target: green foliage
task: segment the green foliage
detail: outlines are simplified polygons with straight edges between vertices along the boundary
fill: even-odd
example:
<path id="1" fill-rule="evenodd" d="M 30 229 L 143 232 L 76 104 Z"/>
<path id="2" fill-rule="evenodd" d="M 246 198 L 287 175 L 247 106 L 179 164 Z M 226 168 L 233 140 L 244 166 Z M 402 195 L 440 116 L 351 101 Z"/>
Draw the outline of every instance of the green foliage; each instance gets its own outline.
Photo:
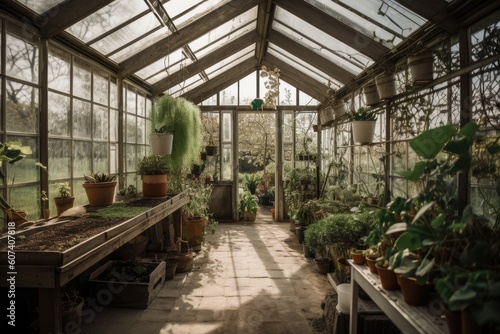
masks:
<path id="1" fill-rule="evenodd" d="M 326 235 L 326 224 L 320 221 L 310 225 L 304 232 L 304 240 L 308 248 L 313 251 L 321 254 L 321 257 L 325 257 L 326 253 L 326 249 L 328 245 L 328 241 Z"/>
<path id="2" fill-rule="evenodd" d="M 97 173 L 91 173 L 90 175 L 86 175 L 84 174 L 85 183 L 95 183 L 112 182 L 116 180 L 117 176 L 116 174 L 110 174 L 95 172 Z"/>
<path id="3" fill-rule="evenodd" d="M 238 212 L 241 216 L 242 215 L 246 212 L 250 212 L 254 214 L 254 215 L 258 212 L 258 207 L 257 202 L 253 195 L 248 190 L 244 190 L 242 194 L 240 194 L 238 205 Z"/>
<path id="4" fill-rule="evenodd" d="M 100 208 L 94 213 L 100 217 L 117 218 L 131 218 L 137 216 L 141 214 L 151 208 L 149 207 L 130 206 L 122 202 L 118 202 L 108 207 Z"/>
<path id="5" fill-rule="evenodd" d="M 366 108 L 362 107 L 355 112 L 351 113 L 348 114 L 350 120 L 353 121 L 376 121 L 377 119 L 377 115 L 376 111 L 368 111 Z"/>
<path id="6" fill-rule="evenodd" d="M 166 157 L 168 165 L 174 170 L 178 170 L 182 167 L 189 167 L 198 160 L 201 146 L 201 131 L 200 110 L 194 103 L 182 98 L 176 98 L 166 95 L 157 100 L 151 112 L 151 119 L 153 128 L 158 132 L 173 134 L 172 154 Z"/>
<path id="7" fill-rule="evenodd" d="M 9 142 L 1 143 L 0 141 L 0 166 L 3 161 L 5 161 L 12 165 L 17 162 L 23 159 L 28 155 L 32 154 L 31 148 L 28 146 L 24 146 L 19 142 Z M 12 206 L 0 195 L 0 208 L 5 211 L 6 210 L 12 209 Z M 5 176 L 0 168 L 0 178 L 5 181 Z"/>
<path id="8" fill-rule="evenodd" d="M 57 198 L 58 197 L 64 198 L 71 197 L 71 188 L 69 184 L 69 182 L 62 182 L 64 183 L 59 183 L 57 189 L 58 194 Z"/>
<path id="9" fill-rule="evenodd" d="M 156 175 L 167 174 L 168 168 L 165 157 L 158 155 L 149 155 L 151 156 L 146 156 L 141 159 L 138 164 L 137 173 L 139 175 Z"/>
<path id="10" fill-rule="evenodd" d="M 251 173 L 253 174 L 244 174 L 242 177 L 242 184 L 249 190 L 252 195 L 256 193 L 257 186 L 260 181 L 261 177 L 257 174 L 255 173 Z"/>
<path id="11" fill-rule="evenodd" d="M 122 188 L 118 190 L 117 195 L 123 196 L 136 194 L 137 190 L 135 186 L 131 184 L 132 185 L 128 185 L 128 187 Z"/>
<path id="12" fill-rule="evenodd" d="M 185 190 L 189 199 L 188 203 L 183 206 L 183 210 L 188 216 L 188 218 L 201 218 L 210 219 L 211 215 L 209 212 L 209 206 L 211 198 L 212 190 L 212 185 L 206 183 L 204 177 L 200 176 L 201 177 L 187 179 L 185 185 Z"/>
<path id="13" fill-rule="evenodd" d="M 367 213 L 359 214 L 360 215 L 342 213 L 340 214 L 333 214 L 319 221 L 327 226 L 325 228 L 326 230 L 327 240 L 331 247 L 335 251 L 343 258 L 349 258 L 349 253 L 352 248 L 358 248 L 358 245 L 362 243 L 361 239 L 367 235 L 369 230 L 369 223 Z"/>

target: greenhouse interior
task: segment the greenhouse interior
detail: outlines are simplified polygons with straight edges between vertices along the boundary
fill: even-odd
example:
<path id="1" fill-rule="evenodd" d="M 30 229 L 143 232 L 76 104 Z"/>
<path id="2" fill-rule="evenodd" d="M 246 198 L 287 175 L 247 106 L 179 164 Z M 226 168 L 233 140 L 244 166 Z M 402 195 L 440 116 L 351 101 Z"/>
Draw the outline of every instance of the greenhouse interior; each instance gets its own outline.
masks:
<path id="1" fill-rule="evenodd" d="M 0 208 L 1 287 L 3 307 L 2 333 L 301 333 L 459 333 L 500 333 L 500 1 L 494 0 L 12 0 L 0 0 Z"/>

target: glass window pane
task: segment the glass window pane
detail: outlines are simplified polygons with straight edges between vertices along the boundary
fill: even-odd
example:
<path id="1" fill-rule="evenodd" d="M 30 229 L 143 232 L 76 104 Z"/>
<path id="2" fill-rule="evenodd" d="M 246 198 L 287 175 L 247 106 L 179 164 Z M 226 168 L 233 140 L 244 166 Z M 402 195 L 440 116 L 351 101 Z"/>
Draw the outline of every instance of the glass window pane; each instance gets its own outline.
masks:
<path id="1" fill-rule="evenodd" d="M 22 39 L 13 32 L 19 29 L 13 25 L 7 24 L 6 47 L 6 60 L 7 64 L 6 69 L 6 74 L 12 77 L 33 83 L 38 83 L 39 59 L 39 55 L 38 46 L 35 44 L 27 42 Z M 30 37 L 29 33 L 25 29 L 22 33 L 26 33 Z"/>
<path id="2" fill-rule="evenodd" d="M 131 115 L 127 114 L 126 121 L 126 142 L 129 143 L 136 143 L 136 116 Z"/>
<path id="3" fill-rule="evenodd" d="M 224 112 L 222 122 L 223 122 L 222 127 L 223 125 L 222 132 L 222 141 L 225 142 L 231 142 L 232 140 L 232 120 L 231 113 L 227 112 Z"/>
<path id="4" fill-rule="evenodd" d="M 148 32 L 144 35 L 137 39 L 135 42 L 124 47 L 122 46 L 114 51 L 109 56 L 111 59 L 119 63 L 130 57 L 135 54 L 154 44 L 161 39 L 170 34 L 168 28 L 157 26 L 156 30 Z"/>
<path id="5" fill-rule="evenodd" d="M 136 93 L 128 89 L 126 91 L 127 100 L 126 101 L 126 109 L 127 113 L 135 114 L 136 112 Z"/>
<path id="6" fill-rule="evenodd" d="M 50 47 L 48 55 L 48 84 L 49 88 L 63 92 L 68 93 L 70 92 L 70 82 L 71 78 L 70 76 L 71 58 L 70 54 L 63 51 L 54 47 Z"/>
<path id="7" fill-rule="evenodd" d="M 297 96 L 296 91 L 298 90 L 294 87 L 281 79 L 279 80 L 280 84 L 279 89 L 280 90 L 279 97 L 279 105 L 297 105 L 296 100 Z"/>
<path id="8" fill-rule="evenodd" d="M 235 83 L 234 84 L 226 88 L 219 93 L 220 97 L 220 101 L 221 105 L 237 105 L 238 101 L 238 85 L 239 84 Z"/>
<path id="9" fill-rule="evenodd" d="M 222 147 L 222 154 L 221 158 L 222 162 L 222 171 L 221 180 L 232 180 L 232 145 L 230 144 L 224 144 Z"/>
<path id="10" fill-rule="evenodd" d="M 206 105 L 217 105 L 217 94 L 216 94 L 214 95 L 213 95 L 207 99 L 201 102 L 201 105 L 205 106 Z"/>
<path id="11" fill-rule="evenodd" d="M 107 106 L 108 104 L 108 82 L 109 84 L 108 76 L 107 74 L 98 72 L 99 71 L 94 70 L 94 76 L 93 74 L 94 79 L 93 86 L 93 99 L 94 101 Z"/>
<path id="12" fill-rule="evenodd" d="M 71 143 L 69 140 L 49 139 L 48 143 L 49 143 L 48 149 L 49 159 L 48 168 L 50 172 L 50 176 L 51 180 L 63 179 L 71 177 L 71 155 L 72 157 Z"/>
<path id="13" fill-rule="evenodd" d="M 118 173 L 118 145 L 116 144 L 110 144 L 110 156 L 109 160 L 110 168 L 110 173 L 111 173 L 115 174 Z"/>
<path id="14" fill-rule="evenodd" d="M 86 138 L 91 139 L 91 103 L 75 99 L 73 101 L 73 137 L 78 138 Z"/>
<path id="15" fill-rule="evenodd" d="M 173 20 L 174 24 L 179 28 L 183 27 L 193 21 L 198 19 L 204 15 L 212 11 L 217 10 L 217 8 L 230 1 L 231 0 L 207 0 L 203 1 L 193 0 L 172 0 L 165 2 L 164 7 L 167 12 Z"/>
<path id="16" fill-rule="evenodd" d="M 141 94 L 137 94 L 137 114 L 140 116 L 145 116 L 145 97 Z"/>
<path id="17" fill-rule="evenodd" d="M 94 105 L 93 124 L 93 140 L 108 140 L 108 109 L 100 106 Z"/>
<path id="18" fill-rule="evenodd" d="M 94 150 L 93 155 L 93 165 L 94 163 L 93 170 L 95 171 L 99 171 L 105 173 L 107 173 L 109 169 L 108 148 L 107 143 L 94 143 L 93 146 Z"/>
<path id="19" fill-rule="evenodd" d="M 110 81 L 110 107 L 117 109 L 118 107 L 118 88 L 116 82 L 116 78 L 111 78 Z"/>
<path id="20" fill-rule="evenodd" d="M 92 170 L 91 171 L 92 166 L 91 161 L 92 163 L 92 143 L 90 142 L 74 141 L 73 170 L 73 177 L 78 178 L 83 177 L 84 174 L 89 174 Z M 102 172 L 104 171 L 99 171 L 95 170 L 94 172 Z"/>
<path id="21" fill-rule="evenodd" d="M 35 163 L 39 160 L 38 147 L 38 139 L 34 138 L 18 136 L 7 136 L 7 142 L 21 142 L 23 146 L 28 146 L 32 149 L 32 153 L 22 160 L 18 161 L 15 165 L 7 164 L 7 172 L 5 181 L 9 186 L 14 180 L 14 184 L 17 184 L 27 182 L 33 182 L 39 180 L 39 170 L 35 167 Z M 12 190 L 13 193 L 16 190 Z"/>
<path id="22" fill-rule="evenodd" d="M 87 64 L 78 59 L 75 58 L 74 62 L 73 71 L 73 94 L 79 97 L 90 100 L 91 94 L 91 78 L 90 65 Z"/>
<path id="23" fill-rule="evenodd" d="M 254 72 L 239 81 L 239 104 L 242 105 L 250 105 L 250 102 L 257 97 L 256 82 L 257 82 L 256 73 Z"/>
<path id="24" fill-rule="evenodd" d="M 118 140 L 118 111 L 113 109 L 111 109 L 110 112 L 109 123 L 110 121 L 110 128 L 109 133 L 110 141 L 117 142 Z"/>
<path id="25" fill-rule="evenodd" d="M 15 0 L 17 1 L 24 5 L 38 14 L 42 14 L 62 3 L 66 1 L 64 0 L 46 0 L 42 1 L 38 0 Z M 54 11 L 56 10 L 58 9 L 54 9 Z"/>
<path id="26" fill-rule="evenodd" d="M 38 89 L 30 86 L 10 81 L 6 81 L 7 105 L 7 131 L 11 131 L 27 133 L 38 133 Z"/>
<path id="27" fill-rule="evenodd" d="M 27 211 L 27 219 L 32 221 L 36 219 L 40 216 L 40 209 L 38 205 L 39 196 L 40 192 L 40 188 L 37 184 L 33 186 L 29 186 L 15 187 L 10 193 L 9 203 L 16 209 L 21 209 Z"/>
<path id="28" fill-rule="evenodd" d="M 136 151 L 136 145 L 126 144 L 126 162 L 125 164 L 126 172 L 132 172 L 136 171 L 137 156 Z"/>
<path id="29" fill-rule="evenodd" d="M 64 136 L 70 136 L 70 97 L 50 92 L 48 92 L 48 115 L 49 135 Z"/>
<path id="30" fill-rule="evenodd" d="M 142 118 L 137 118 L 137 143 L 140 144 L 146 144 L 146 137 L 147 139 L 146 130 L 146 119 Z"/>

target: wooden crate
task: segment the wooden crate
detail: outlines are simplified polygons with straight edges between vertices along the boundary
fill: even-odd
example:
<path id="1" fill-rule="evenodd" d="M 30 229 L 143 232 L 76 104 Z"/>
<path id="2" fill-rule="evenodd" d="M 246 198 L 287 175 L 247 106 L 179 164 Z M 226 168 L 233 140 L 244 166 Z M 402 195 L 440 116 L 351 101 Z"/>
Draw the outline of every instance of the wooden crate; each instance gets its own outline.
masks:
<path id="1" fill-rule="evenodd" d="M 151 262 L 147 264 L 157 264 L 156 268 L 149 275 L 149 283 L 136 283 L 98 280 L 99 275 L 116 261 L 109 261 L 92 273 L 89 280 L 95 295 L 98 302 L 104 306 L 112 306 L 128 308 L 137 308 L 146 309 L 160 291 L 165 281 L 166 264 L 164 261 L 155 263 Z"/>

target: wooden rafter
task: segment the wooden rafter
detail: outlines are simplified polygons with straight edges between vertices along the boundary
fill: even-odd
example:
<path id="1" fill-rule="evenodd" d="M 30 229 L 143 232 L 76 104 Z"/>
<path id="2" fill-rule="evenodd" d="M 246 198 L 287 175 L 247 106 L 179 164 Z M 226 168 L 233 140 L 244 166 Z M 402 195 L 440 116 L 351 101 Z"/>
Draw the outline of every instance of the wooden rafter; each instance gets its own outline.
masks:
<path id="1" fill-rule="evenodd" d="M 119 64 L 122 67 L 121 76 L 125 77 L 145 67 L 163 57 L 167 54 L 168 50 L 175 50 L 203 35 L 207 32 L 215 28 L 241 14 L 262 2 L 262 0 L 233 0 L 190 24 L 180 29 L 176 32 L 148 47 Z"/>
<path id="2" fill-rule="evenodd" d="M 430 21 L 441 28 L 450 33 L 456 33 L 460 27 L 456 19 L 448 13 L 447 8 L 448 3 L 443 0 L 421 0 L 417 1 L 411 0 L 395 0 L 400 4 L 417 14 Z"/>
<path id="3" fill-rule="evenodd" d="M 187 73 L 191 76 L 202 71 L 211 66 L 217 63 L 229 55 L 233 54 L 258 41 L 259 36 L 254 30 L 238 38 L 224 46 L 203 57 L 199 60 L 178 71 L 179 72 L 172 73 L 167 77 L 159 81 L 153 85 L 153 94 L 155 95 L 162 92 L 186 79 L 184 75 L 181 74 L 181 71 Z"/>
<path id="4" fill-rule="evenodd" d="M 269 39 L 269 42 L 274 44 L 287 51 L 320 70 L 337 80 L 343 83 L 349 82 L 356 76 L 338 65 L 331 62 L 325 58 L 312 51 L 282 34 L 274 30 Z"/>
<path id="5" fill-rule="evenodd" d="M 257 30 L 261 37 L 259 41 L 256 46 L 256 56 L 260 64 L 265 54 L 266 53 L 269 33 L 271 29 L 275 6 L 273 5 L 272 0 L 267 0 L 266 4 L 262 3 L 259 7 L 258 15 Z"/>
<path id="6" fill-rule="evenodd" d="M 320 10 L 304 1 L 274 0 L 275 4 L 296 16 L 344 43 L 361 53 L 374 60 L 379 60 L 390 51 L 389 49 L 371 38 Z"/>

